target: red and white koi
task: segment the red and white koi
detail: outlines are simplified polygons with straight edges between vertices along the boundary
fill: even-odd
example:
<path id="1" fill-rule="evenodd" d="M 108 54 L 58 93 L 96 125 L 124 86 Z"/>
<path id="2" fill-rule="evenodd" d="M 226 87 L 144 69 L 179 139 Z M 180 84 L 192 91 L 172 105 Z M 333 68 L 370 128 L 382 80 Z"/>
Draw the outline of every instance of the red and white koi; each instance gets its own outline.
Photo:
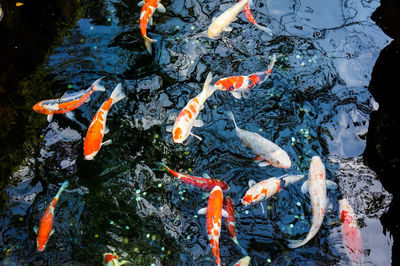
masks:
<path id="1" fill-rule="evenodd" d="M 168 172 L 184 183 L 189 184 L 202 189 L 209 191 L 213 190 L 215 186 L 217 186 L 221 187 L 222 191 L 226 191 L 229 190 L 229 185 L 223 181 L 221 180 L 215 179 L 211 179 L 207 174 L 203 174 L 204 177 L 191 176 L 176 172 L 164 164 L 159 162 L 160 163 L 157 163 L 158 168 L 152 170 L 164 171 Z"/>
<path id="2" fill-rule="evenodd" d="M 218 36 L 222 31 L 230 31 L 233 29 L 227 26 L 237 17 L 237 16 L 241 10 L 245 7 L 249 0 L 241 0 L 241 1 L 225 11 L 221 15 L 216 18 L 214 18 L 212 23 L 211 24 L 208 29 L 208 35 L 210 38 L 214 38 Z"/>
<path id="3" fill-rule="evenodd" d="M 247 253 L 243 247 L 239 244 L 236 234 L 236 229 L 235 231 L 236 226 L 235 217 L 235 211 L 232 199 L 228 196 L 225 200 L 224 208 L 228 214 L 228 216 L 225 220 L 226 224 L 227 227 L 232 240 L 240 249 L 243 254 L 243 255 L 247 255 Z"/>
<path id="4" fill-rule="evenodd" d="M 160 0 L 144 0 L 140 2 L 139 1 L 138 6 L 142 6 L 140 17 L 140 30 L 143 37 L 145 41 L 145 45 L 147 49 L 150 54 L 152 53 L 151 48 L 151 43 L 153 43 L 157 41 L 157 40 L 149 38 L 147 35 L 147 26 L 148 24 L 152 25 L 152 17 L 154 13 L 156 10 L 161 13 L 165 13 L 166 11 L 165 7 L 160 3 Z"/>
<path id="5" fill-rule="evenodd" d="M 253 180 L 249 180 L 249 187 L 250 187 L 241 201 L 243 205 L 247 206 L 251 204 L 255 204 L 260 202 L 265 199 L 268 199 L 278 193 L 283 185 L 290 184 L 298 181 L 304 177 L 304 175 L 285 175 L 280 177 L 272 177 L 268 179 L 261 181 L 257 183 Z M 263 205 L 261 204 L 261 205 L 263 209 Z M 264 208 L 263 211 L 264 213 Z M 282 183 L 283 180 L 283 184 Z"/>
<path id="6" fill-rule="evenodd" d="M 192 133 L 191 130 L 193 126 L 198 127 L 203 126 L 203 121 L 196 119 L 199 113 L 204 106 L 205 101 L 214 93 L 215 89 L 214 87 L 210 85 L 212 78 L 211 71 L 208 75 L 204 84 L 202 92 L 197 96 L 189 101 L 188 103 L 179 114 L 173 126 L 172 131 L 173 139 L 174 143 L 183 143 L 187 139 L 189 135 L 193 135 L 200 140 L 202 140 L 200 137 Z M 166 129 L 169 131 L 169 128 Z"/>
<path id="7" fill-rule="evenodd" d="M 54 229 L 52 229 L 53 222 L 54 218 L 54 213 L 55 207 L 57 203 L 62 192 L 68 187 L 69 183 L 68 181 L 65 181 L 62 185 L 53 199 L 48 206 L 44 214 L 41 219 L 39 227 L 37 226 L 34 227 L 34 230 L 37 235 L 37 248 L 40 252 L 44 250 L 48 241 L 50 236 L 54 233 Z"/>
<path id="8" fill-rule="evenodd" d="M 228 217 L 228 213 L 223 209 L 223 194 L 221 188 L 217 185 L 211 192 L 208 201 L 207 207 L 199 210 L 197 214 L 206 214 L 206 225 L 208 236 L 209 241 L 212 247 L 212 250 L 216 264 L 220 266 L 221 261 L 220 258 L 219 241 L 221 226 L 221 221 L 222 217 Z"/>
<path id="9" fill-rule="evenodd" d="M 236 266 L 246 266 L 250 265 L 250 259 L 252 259 L 248 256 L 246 256 L 242 258 L 233 265 Z"/>
<path id="10" fill-rule="evenodd" d="M 237 135 L 244 145 L 248 147 L 257 154 L 256 161 L 259 161 L 259 165 L 260 167 L 271 165 L 280 168 L 287 168 L 291 167 L 291 162 L 289 157 L 287 153 L 281 148 L 277 145 L 256 133 L 244 130 L 237 127 L 234 116 L 232 112 L 227 112 L 228 116 L 233 120 L 235 127 Z"/>
<path id="11" fill-rule="evenodd" d="M 244 8 L 244 13 L 249 21 L 253 24 L 259 29 L 264 31 L 273 37 L 272 30 L 267 27 L 262 26 L 258 24 L 252 14 L 250 9 L 250 5 L 252 5 L 252 1 L 250 0 L 249 1 Z"/>
<path id="12" fill-rule="evenodd" d="M 121 261 L 120 263 L 118 256 L 114 253 L 104 253 L 103 256 L 103 265 L 108 266 L 116 266 L 123 265 L 129 262 L 127 261 Z"/>
<path id="13" fill-rule="evenodd" d="M 47 115 L 47 119 L 50 123 L 53 118 L 53 114 L 66 114 L 69 118 L 73 119 L 73 114 L 71 111 L 79 107 L 84 103 L 90 101 L 91 94 L 95 91 L 105 91 L 105 87 L 99 84 L 102 78 L 100 78 L 93 83 L 88 89 L 79 91 L 77 92 L 68 94 L 68 93 L 64 94 L 60 99 L 55 99 L 45 100 L 41 101 L 34 105 L 32 109 L 36 112 Z"/>
<path id="14" fill-rule="evenodd" d="M 84 155 L 86 160 L 92 160 L 98 152 L 103 145 L 112 144 L 112 139 L 102 142 L 104 134 L 108 134 L 109 130 L 106 126 L 106 121 L 108 113 L 112 105 L 125 98 L 126 96 L 122 89 L 122 85 L 118 84 L 112 93 L 109 99 L 103 103 L 97 112 L 92 121 L 88 129 L 84 142 Z"/>
<path id="15" fill-rule="evenodd" d="M 351 262 L 355 265 L 360 264 L 363 258 L 363 251 L 362 238 L 360 230 L 354 212 L 347 199 L 343 199 L 339 200 L 339 205 L 340 219 L 342 223 L 342 238 L 347 254 L 349 257 Z"/>
<path id="16" fill-rule="evenodd" d="M 326 179 L 326 172 L 325 167 L 321 160 L 319 156 L 313 156 L 311 161 L 308 175 L 308 179 L 302 186 L 301 191 L 304 193 L 309 192 L 311 201 L 313 218 L 310 230 L 307 235 L 305 239 L 301 240 L 291 240 L 288 246 L 291 248 L 296 248 L 301 246 L 305 244 L 315 236 L 319 230 L 322 224 L 325 212 L 327 201 L 326 188 L 335 188 L 338 186 L 334 182 Z"/>
<path id="17" fill-rule="evenodd" d="M 227 91 L 231 92 L 234 97 L 238 99 L 242 97 L 247 98 L 247 96 L 250 92 L 250 90 L 254 88 L 257 84 L 261 84 L 267 80 L 271 73 L 271 71 L 276 61 L 276 57 L 274 53 L 270 63 L 267 70 L 263 72 L 258 72 L 251 74 L 247 76 L 234 76 L 223 78 L 217 81 L 214 85 L 215 88 L 223 91 Z"/>

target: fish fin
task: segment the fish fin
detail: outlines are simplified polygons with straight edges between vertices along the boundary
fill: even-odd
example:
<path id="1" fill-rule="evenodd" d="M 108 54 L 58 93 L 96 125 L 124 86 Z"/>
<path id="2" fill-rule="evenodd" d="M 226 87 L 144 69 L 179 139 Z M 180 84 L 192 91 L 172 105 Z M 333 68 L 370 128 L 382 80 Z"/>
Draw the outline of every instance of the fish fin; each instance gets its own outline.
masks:
<path id="1" fill-rule="evenodd" d="M 152 170 L 161 171 L 169 171 L 170 169 L 168 166 L 160 162 L 157 163 L 157 168 L 152 169 Z"/>
<path id="2" fill-rule="evenodd" d="M 112 97 L 112 104 L 114 104 L 123 99 L 127 96 L 126 95 L 123 90 L 122 85 L 120 82 L 115 88 L 112 93 L 110 97 L 111 99 Z"/>
<path id="3" fill-rule="evenodd" d="M 166 127 L 166 131 L 168 132 L 172 132 L 173 130 L 173 125 L 170 125 Z"/>
<path id="4" fill-rule="evenodd" d="M 261 155 L 256 155 L 258 156 L 255 156 L 253 160 L 257 162 L 261 162 L 265 160 L 265 159 L 260 156 Z"/>
<path id="5" fill-rule="evenodd" d="M 238 128 L 233 114 L 231 111 L 227 111 L 226 113 L 232 120 L 235 126 L 235 128 Z"/>
<path id="6" fill-rule="evenodd" d="M 210 84 L 212 80 L 213 76 L 212 77 L 212 72 L 209 72 L 207 76 L 204 84 L 203 87 L 202 94 L 204 91 L 207 97 L 207 98 L 211 96 L 214 92 L 216 89 L 214 86 L 210 86 Z"/>
<path id="7" fill-rule="evenodd" d="M 230 32 L 234 29 L 233 28 L 228 26 L 229 27 L 227 27 L 222 31 Z"/>
<path id="8" fill-rule="evenodd" d="M 301 188 L 301 192 L 303 193 L 307 193 L 309 189 L 309 181 L 308 180 L 304 182 Z"/>
<path id="9" fill-rule="evenodd" d="M 109 129 L 106 125 L 103 133 L 105 134 L 109 133 L 110 130 Z"/>
<path id="10" fill-rule="evenodd" d="M 250 94 L 250 91 L 248 90 L 244 91 L 241 92 L 241 93 L 244 99 L 245 97 L 245 99 L 249 98 Z"/>
<path id="11" fill-rule="evenodd" d="M 148 21 L 148 23 L 151 27 L 153 24 L 153 17 L 150 17 Z"/>
<path id="12" fill-rule="evenodd" d="M 199 210 L 198 209 L 198 214 L 201 215 L 205 215 L 207 211 L 207 208 L 205 207 L 203 208 Z"/>
<path id="13" fill-rule="evenodd" d="M 271 36 L 273 36 L 272 30 L 267 27 L 262 26 L 258 24 L 255 24 L 257 28 L 267 33 Z"/>
<path id="14" fill-rule="evenodd" d="M 90 102 L 91 98 L 90 96 L 86 99 L 85 103 Z"/>
<path id="15" fill-rule="evenodd" d="M 265 161 L 261 162 L 258 164 L 261 168 L 262 167 L 269 166 L 271 164 L 269 162 Z"/>
<path id="16" fill-rule="evenodd" d="M 166 9 L 160 2 L 157 6 L 157 11 L 160 13 L 165 13 L 166 11 Z"/>
<path id="17" fill-rule="evenodd" d="M 217 18 L 215 17 L 213 17 L 212 20 L 212 22 Z"/>
<path id="18" fill-rule="evenodd" d="M 53 118 L 53 114 L 49 114 L 48 116 L 47 114 L 47 121 L 50 122 L 51 122 Z"/>
<path id="19" fill-rule="evenodd" d="M 260 204 L 262 208 L 262 213 L 265 213 L 263 203 L 261 200 Z"/>
<path id="20" fill-rule="evenodd" d="M 237 99 L 241 99 L 242 96 L 240 92 L 232 91 L 231 90 L 231 94 Z"/>
<path id="21" fill-rule="evenodd" d="M 102 143 L 101 142 L 101 146 L 104 146 L 112 144 L 112 140 L 110 139 L 106 141 Z"/>
<path id="22" fill-rule="evenodd" d="M 144 0 L 142 1 L 140 1 L 137 5 L 140 7 L 144 5 Z"/>
<path id="23" fill-rule="evenodd" d="M 190 135 L 191 135 L 195 137 L 201 141 L 204 140 L 202 138 L 196 135 L 191 132 L 190 131 Z"/>
<path id="24" fill-rule="evenodd" d="M 229 217 L 229 215 L 225 209 L 222 209 L 222 217 L 227 218 Z"/>
<path id="25" fill-rule="evenodd" d="M 152 55 L 151 41 L 150 43 L 146 38 L 145 40 L 145 46 L 150 55 Z"/>
<path id="26" fill-rule="evenodd" d="M 104 86 L 99 84 L 100 82 L 104 77 L 100 77 L 102 78 L 97 79 L 92 85 L 93 90 L 96 91 L 106 91 L 105 87 Z"/>
<path id="27" fill-rule="evenodd" d="M 250 180 L 248 183 L 248 184 L 250 188 L 256 184 L 257 183 L 253 180 Z"/>
<path id="28" fill-rule="evenodd" d="M 38 227 L 36 224 L 33 229 L 36 234 L 38 233 Z"/>
<path id="29" fill-rule="evenodd" d="M 201 120 L 197 119 L 196 121 L 195 119 L 193 126 L 197 127 L 201 127 L 204 126 L 204 122 Z"/>
<path id="30" fill-rule="evenodd" d="M 70 112 L 66 112 L 65 114 L 69 119 L 74 120 L 75 120 L 75 115 L 73 111 L 68 111 Z"/>
<path id="31" fill-rule="evenodd" d="M 288 247 L 291 248 L 297 248 L 305 244 L 306 242 L 303 241 L 305 240 L 289 240 L 289 242 Z"/>
<path id="32" fill-rule="evenodd" d="M 335 189 L 337 188 L 337 184 L 334 182 L 330 180 L 326 180 L 326 185 L 328 189 Z"/>
<path id="33" fill-rule="evenodd" d="M 61 97 L 60 99 L 63 99 L 67 97 L 68 95 L 68 94 L 66 91 Z"/>
<path id="34" fill-rule="evenodd" d="M 49 235 L 50 236 L 52 236 L 54 234 L 55 230 L 56 229 L 52 229 Z"/>
<path id="35" fill-rule="evenodd" d="M 212 179 L 207 173 L 203 173 L 202 175 L 203 177 L 208 179 Z"/>

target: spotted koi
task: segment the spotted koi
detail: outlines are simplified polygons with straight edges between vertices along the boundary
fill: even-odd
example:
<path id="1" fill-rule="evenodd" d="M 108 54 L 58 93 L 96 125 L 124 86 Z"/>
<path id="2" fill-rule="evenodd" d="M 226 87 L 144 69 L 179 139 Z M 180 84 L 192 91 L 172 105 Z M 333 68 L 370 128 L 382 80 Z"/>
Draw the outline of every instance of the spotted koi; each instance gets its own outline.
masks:
<path id="1" fill-rule="evenodd" d="M 339 200 L 339 207 L 340 219 L 342 223 L 342 237 L 344 246 L 349 257 L 351 262 L 355 265 L 361 264 L 363 257 L 363 249 L 361 232 L 357 223 L 357 220 L 353 210 L 347 199 L 343 199 Z"/>
<path id="2" fill-rule="evenodd" d="M 54 229 L 52 229 L 54 214 L 55 207 L 57 203 L 62 192 L 68 187 L 69 183 L 68 181 L 65 181 L 62 185 L 53 199 L 48 206 L 44 214 L 41 219 L 39 227 L 37 226 L 34 227 L 34 230 L 37 235 L 37 248 L 40 252 L 44 250 L 48 241 L 50 236 L 54 233 Z"/>
<path id="3" fill-rule="evenodd" d="M 69 94 L 65 94 L 59 99 L 55 99 L 45 100 L 41 101 L 34 105 L 32 109 L 36 112 L 47 115 L 47 119 L 50 123 L 53 118 L 53 114 L 65 114 L 72 119 L 73 115 L 71 111 L 79 107 L 84 103 L 89 101 L 91 94 L 95 91 L 105 91 L 105 87 L 99 84 L 102 78 L 100 78 L 93 83 L 88 89 Z"/>
<path id="4" fill-rule="evenodd" d="M 203 126 L 203 121 L 196 119 L 200 111 L 204 106 L 205 101 L 214 93 L 215 89 L 214 87 L 210 85 L 212 79 L 212 75 L 210 71 L 207 77 L 201 93 L 197 96 L 189 101 L 188 103 L 179 114 L 173 126 L 172 131 L 173 139 L 174 143 L 183 143 L 187 139 L 189 135 L 193 135 L 200 140 L 202 140 L 200 137 L 192 133 L 191 130 L 193 126 L 198 127 Z"/>
<path id="5" fill-rule="evenodd" d="M 109 140 L 102 142 L 104 135 L 108 133 L 109 130 L 106 126 L 106 121 L 108 113 L 112 105 L 116 103 L 126 97 L 125 93 L 123 92 L 122 85 L 119 83 L 112 93 L 109 99 L 103 103 L 94 117 L 88 129 L 84 142 L 84 155 L 86 160 L 92 160 L 96 155 L 100 149 L 104 145 L 111 144 L 113 141 Z"/>
<path id="6" fill-rule="evenodd" d="M 116 266 L 123 265 L 127 263 L 129 262 L 127 261 L 122 261 L 120 262 L 118 257 L 117 254 L 113 253 L 104 253 L 103 256 L 103 265 L 108 266 Z"/>
<path id="7" fill-rule="evenodd" d="M 273 37 L 272 30 L 267 27 L 262 26 L 257 23 L 251 12 L 250 8 L 250 4 L 251 0 L 245 5 L 245 6 L 243 10 L 245 15 L 249 21 L 253 24 L 259 29 L 264 31 Z"/>
<path id="8" fill-rule="evenodd" d="M 308 175 L 308 179 L 302 186 L 301 191 L 305 193 L 309 192 L 311 201 L 313 218 L 310 230 L 307 235 L 305 239 L 301 240 L 291 240 L 288 246 L 291 248 L 296 248 L 301 246 L 305 244 L 315 236 L 319 230 L 322 224 L 325 213 L 325 210 L 327 202 L 326 189 L 329 188 L 336 188 L 337 186 L 334 182 L 326 179 L 326 172 L 325 167 L 321 160 L 320 156 L 313 156 L 311 161 Z"/>
<path id="9" fill-rule="evenodd" d="M 219 241 L 221 226 L 221 221 L 222 217 L 228 217 L 228 213 L 223 209 L 223 194 L 221 189 L 219 186 L 215 186 L 211 192 L 208 201 L 207 207 L 199 210 L 197 214 L 206 214 L 206 225 L 208 236 L 209 241 L 212 247 L 212 250 L 216 264 L 220 266 L 221 262 L 220 257 L 219 245 Z"/>
<path id="10" fill-rule="evenodd" d="M 148 24 L 152 25 L 152 17 L 154 13 L 156 10 L 161 13 L 165 13 L 166 11 L 165 7 L 160 3 L 160 0 L 144 0 L 140 2 L 139 1 L 138 6 L 142 6 L 140 17 L 140 30 L 143 37 L 145 41 L 145 45 L 147 49 L 150 54 L 152 53 L 151 47 L 151 43 L 153 43 L 157 41 L 157 40 L 149 38 L 147 35 L 147 26 Z"/>
<path id="11" fill-rule="evenodd" d="M 249 94 L 251 89 L 252 89 L 257 85 L 259 85 L 266 81 L 270 75 L 273 67 L 276 61 L 276 57 L 274 53 L 272 58 L 267 70 L 263 72 L 258 72 L 251 74 L 247 76 L 234 76 L 223 78 L 217 81 L 214 85 L 215 88 L 223 91 L 227 91 L 231 92 L 234 97 L 241 100 L 241 97 L 247 98 L 248 94 Z"/>
<path id="12" fill-rule="evenodd" d="M 222 191 L 226 191 L 229 190 L 229 185 L 223 181 L 221 180 L 215 179 L 211 179 L 207 174 L 203 174 L 204 177 L 191 176 L 176 172 L 164 164 L 159 162 L 160 163 L 157 163 L 158 168 L 152 170 L 165 171 L 169 172 L 172 175 L 174 176 L 183 183 L 189 184 L 195 187 L 207 190 L 208 191 L 212 191 L 215 186 L 219 186 L 222 190 Z"/>

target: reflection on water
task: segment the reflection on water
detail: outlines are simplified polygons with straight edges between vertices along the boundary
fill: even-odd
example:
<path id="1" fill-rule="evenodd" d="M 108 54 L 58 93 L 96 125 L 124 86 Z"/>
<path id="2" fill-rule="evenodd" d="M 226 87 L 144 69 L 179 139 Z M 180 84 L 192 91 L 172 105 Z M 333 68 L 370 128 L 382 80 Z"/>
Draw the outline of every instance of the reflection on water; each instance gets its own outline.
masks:
<path id="1" fill-rule="evenodd" d="M 165 3 L 167 13 L 154 15 L 155 25 L 148 30 L 158 42 L 153 45 L 154 57 L 148 55 L 138 28 L 139 8 L 134 1 L 100 1 L 83 7 L 85 11 L 44 63 L 50 72 L 40 78 L 58 83 L 53 96 L 59 98 L 66 90 L 77 91 L 86 87 L 103 75 L 107 93 L 92 94 L 92 100 L 75 111 L 78 122 L 88 125 L 100 105 L 118 83 L 122 82 L 128 98 L 111 109 L 107 122 L 113 144 L 102 148 L 94 161 L 83 161 L 83 137 L 86 132 L 79 124 L 60 115 L 50 124 L 44 123 L 35 147 L 12 175 L 6 191 L 9 197 L 7 208 L 1 216 L 1 254 L 5 263 L 50 263 L 77 262 L 89 264 L 100 263 L 104 252 L 114 251 L 123 259 L 139 265 L 162 264 L 213 264 L 205 229 L 205 218 L 197 215 L 197 210 L 206 206 L 208 194 L 183 184 L 166 174 L 152 171 L 157 161 L 163 161 L 177 171 L 200 176 L 204 173 L 227 182 L 231 188 L 225 195 L 231 196 L 236 206 L 238 239 L 249 254 L 254 265 L 316 263 L 333 264 L 348 263 L 337 229 L 338 200 L 346 196 L 359 216 L 366 249 L 365 262 L 381 265 L 389 263 L 391 242 L 382 231 L 378 218 L 388 209 L 391 197 L 376 179 L 376 174 L 362 164 L 358 157 L 365 148 L 365 138 L 370 112 L 377 106 L 366 88 L 377 55 L 389 39 L 368 19 L 379 1 L 325 1 L 314 3 L 279 1 L 255 2 L 254 14 L 258 22 L 271 28 L 276 36 L 272 37 L 248 22 L 242 13 L 234 24 L 234 30 L 215 40 L 206 38 L 204 33 L 213 18 L 234 3 L 183 1 Z M 338 183 L 340 189 L 328 192 L 330 202 L 324 222 L 317 236 L 305 246 L 294 250 L 288 248 L 286 240 L 303 238 L 309 230 L 311 218 L 308 196 L 300 192 L 301 183 L 286 188 L 275 197 L 265 202 L 266 212 L 258 205 L 245 208 L 239 203 L 246 190 L 250 179 L 257 181 L 285 174 L 307 174 L 312 155 L 320 155 L 327 168 L 327 178 Z M 198 94 L 209 71 L 219 78 L 239 74 L 244 75 L 266 69 L 273 53 L 279 56 L 269 79 L 252 91 L 248 99 L 236 100 L 230 93 L 216 92 L 209 98 L 200 114 L 205 126 L 193 129 L 204 141 L 193 138 L 185 145 L 174 145 L 166 127 L 191 98 Z M 227 115 L 228 109 L 234 113 L 239 126 L 268 138 L 286 150 L 294 165 L 287 170 L 269 167 L 261 168 L 251 160 L 255 155 L 241 144 Z M 71 182 L 56 208 L 55 230 L 44 252 L 37 253 L 33 230 L 59 186 L 66 178 Z M 220 243 L 222 264 L 229 265 L 243 257 L 222 226 Z M 35 113 L 34 123 L 40 124 L 46 117 Z M 42 95 L 36 95 L 29 106 L 41 99 Z"/>

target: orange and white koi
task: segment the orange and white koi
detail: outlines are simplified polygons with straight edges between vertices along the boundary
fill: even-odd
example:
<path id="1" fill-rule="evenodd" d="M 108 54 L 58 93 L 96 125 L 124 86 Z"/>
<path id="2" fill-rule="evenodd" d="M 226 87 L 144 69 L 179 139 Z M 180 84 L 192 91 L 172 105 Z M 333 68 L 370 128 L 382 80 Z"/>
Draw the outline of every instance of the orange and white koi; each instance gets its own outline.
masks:
<path id="1" fill-rule="evenodd" d="M 224 208 L 228 214 L 228 216 L 225 220 L 226 224 L 227 227 L 232 240 L 240 249 L 243 254 L 243 255 L 247 255 L 247 253 L 243 247 L 239 244 L 236 234 L 236 229 L 235 215 L 235 211 L 232 199 L 228 196 L 225 200 Z"/>
<path id="2" fill-rule="evenodd" d="M 224 12 L 218 17 L 213 19 L 213 21 L 209 27 L 208 30 L 208 35 L 210 38 L 214 38 L 218 36 L 222 31 L 230 31 L 233 29 L 227 26 L 237 17 L 237 16 L 241 10 L 245 7 L 249 0 L 241 0 L 241 1 L 230 8 Z"/>
<path id="3" fill-rule="evenodd" d="M 208 236 L 209 241 L 212 247 L 212 251 L 214 256 L 215 261 L 218 266 L 221 264 L 220 255 L 219 245 L 219 241 L 221 226 L 221 221 L 222 217 L 228 217 L 228 213 L 223 209 L 223 194 L 221 188 L 217 185 L 211 192 L 208 201 L 207 207 L 199 210 L 197 214 L 206 214 L 206 225 Z"/>
<path id="4" fill-rule="evenodd" d="M 246 256 L 242 258 L 233 265 L 236 266 L 246 266 L 250 265 L 250 259 L 252 259 L 248 256 Z"/>
<path id="5" fill-rule="evenodd" d="M 145 45 L 147 49 L 150 54 L 152 53 L 151 48 L 151 43 L 153 43 L 157 41 L 157 40 L 149 38 L 147 35 L 147 26 L 148 24 L 152 25 L 152 17 L 154 13 L 156 10 L 161 13 L 165 13 L 166 11 L 165 7 L 160 3 L 160 0 L 144 0 L 140 2 L 139 1 L 138 6 L 142 6 L 140 17 L 140 30 L 143 37 L 145 41 Z"/>
<path id="6" fill-rule="evenodd" d="M 302 175 L 284 175 L 280 177 L 272 177 L 268 179 L 261 181 L 257 183 L 253 180 L 249 180 L 249 187 L 250 187 L 241 201 L 243 205 L 247 206 L 251 204 L 255 204 L 260 202 L 265 199 L 267 199 L 273 196 L 279 192 L 282 186 L 296 182 L 305 177 Z M 261 204 L 261 205 L 263 209 L 263 205 Z M 264 213 L 264 208 L 263 211 Z"/>
<path id="7" fill-rule="evenodd" d="M 202 140 L 200 137 L 192 133 L 191 130 L 193 126 L 198 127 L 203 126 L 203 121 L 196 119 L 199 113 L 204 106 L 205 101 L 214 93 L 215 89 L 214 87 L 210 85 L 212 78 L 211 71 L 208 75 L 204 84 L 202 92 L 197 96 L 189 101 L 188 103 L 179 114 L 173 126 L 172 131 L 173 139 L 174 143 L 183 143 L 187 139 L 189 135 L 193 135 L 200 140 Z M 167 132 L 171 129 L 167 128 Z"/>
<path id="8" fill-rule="evenodd" d="M 229 190 L 229 185 L 223 181 L 217 179 L 213 179 L 206 174 L 203 174 L 203 177 L 191 176 L 176 172 L 164 164 L 159 162 L 160 163 L 157 163 L 158 168 L 154 169 L 155 170 L 162 171 L 166 171 L 168 172 L 180 180 L 181 182 L 186 183 L 205 190 L 209 191 L 213 190 L 214 187 L 217 186 L 221 187 L 222 191 L 226 191 Z"/>
<path id="9" fill-rule="evenodd" d="M 64 94 L 60 99 L 55 99 L 45 100 L 41 101 L 34 105 L 32 109 L 36 112 L 47 115 L 47 119 L 50 123 L 53 118 L 53 114 L 66 114 L 69 118 L 73 119 L 73 113 L 71 111 L 79 107 L 84 103 L 90 101 L 91 94 L 95 91 L 105 91 L 105 87 L 99 84 L 102 78 L 100 78 L 93 83 L 88 89 L 79 91 L 77 92 L 68 94 L 68 93 Z"/>
<path id="10" fill-rule="evenodd" d="M 121 261 L 120 263 L 118 256 L 114 253 L 104 253 L 103 256 L 103 265 L 108 266 L 116 266 L 123 265 L 129 262 L 127 261 Z"/>
<path id="11" fill-rule="evenodd" d="M 243 10 L 245 15 L 250 22 L 255 25 L 259 29 L 264 31 L 273 37 L 272 30 L 267 27 L 262 26 L 258 24 L 252 14 L 250 9 L 250 5 L 252 1 L 250 0 L 249 1 L 249 3 L 247 3 Z"/>
<path id="12" fill-rule="evenodd" d="M 351 262 L 355 265 L 360 264 L 363 258 L 363 251 L 362 238 L 360 230 L 354 212 L 347 199 L 343 199 L 339 200 L 339 207 L 340 219 L 342 223 L 342 237 L 344 246 L 349 257 Z"/>
<path id="13" fill-rule="evenodd" d="M 325 167 L 321 160 L 319 156 L 313 156 L 310 165 L 308 176 L 308 180 L 303 183 L 301 190 L 304 193 L 309 192 L 311 201 L 313 218 L 310 230 L 307 235 L 305 239 L 301 240 L 291 240 L 288 246 L 291 248 L 296 248 L 301 246 L 305 244 L 315 236 L 319 230 L 322 224 L 325 212 L 327 202 L 326 189 L 329 188 L 335 188 L 338 186 L 334 182 L 326 179 L 326 172 Z"/>
<path id="14" fill-rule="evenodd" d="M 53 222 L 54 216 L 54 210 L 57 203 L 62 192 L 67 188 L 69 184 L 68 180 L 67 179 L 62 185 L 53 199 L 48 206 L 43 216 L 42 217 L 39 227 L 37 226 L 34 227 L 34 230 L 37 235 L 37 248 L 40 252 L 44 250 L 48 241 L 50 236 L 54 233 L 54 229 L 52 229 Z"/>
<path id="15" fill-rule="evenodd" d="M 228 112 L 227 115 L 233 120 L 235 127 L 237 135 L 244 145 L 248 147 L 257 154 L 256 161 L 259 161 L 259 165 L 260 167 L 271 165 L 280 168 L 287 168 L 291 167 L 291 162 L 289 157 L 287 153 L 281 148 L 277 145 L 256 133 L 244 130 L 237 127 L 234 116 L 232 112 Z"/>
<path id="16" fill-rule="evenodd" d="M 112 143 L 112 139 L 102 142 L 104 134 L 108 134 L 109 130 L 106 126 L 106 121 L 108 113 L 112 105 L 116 103 L 126 97 L 125 93 L 123 91 L 121 83 L 116 86 L 109 99 L 103 103 L 97 112 L 92 121 L 87 132 L 84 142 L 84 155 L 86 160 L 92 160 L 98 152 L 103 145 L 107 145 Z"/>
<path id="17" fill-rule="evenodd" d="M 223 91 L 227 91 L 231 92 L 234 97 L 238 99 L 242 97 L 247 98 L 247 96 L 250 92 L 250 90 L 254 88 L 257 84 L 261 84 L 267 80 L 271 73 L 271 71 L 276 61 L 276 57 L 274 53 L 270 63 L 267 70 L 263 72 L 258 72 L 251 74 L 247 76 L 234 76 L 223 78 L 217 81 L 214 85 L 215 88 Z"/>

